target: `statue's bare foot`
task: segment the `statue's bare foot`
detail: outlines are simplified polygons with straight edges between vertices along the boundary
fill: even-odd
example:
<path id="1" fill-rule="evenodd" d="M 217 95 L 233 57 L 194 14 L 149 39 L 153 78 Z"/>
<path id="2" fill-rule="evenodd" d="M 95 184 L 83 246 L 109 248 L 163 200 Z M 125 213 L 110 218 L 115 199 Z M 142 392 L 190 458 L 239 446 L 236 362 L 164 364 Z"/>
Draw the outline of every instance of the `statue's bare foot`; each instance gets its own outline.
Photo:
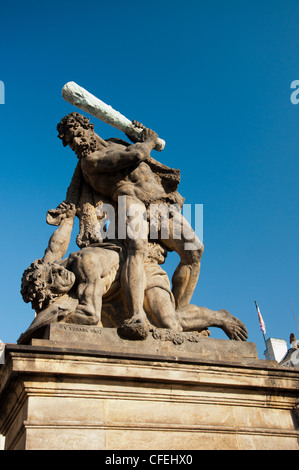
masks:
<path id="1" fill-rule="evenodd" d="M 80 312 L 74 311 L 76 312 L 71 313 L 65 317 L 62 321 L 63 323 L 67 323 L 85 325 L 99 326 L 102 327 L 102 323 L 96 315 L 87 315 L 81 312 Z"/>
<path id="2" fill-rule="evenodd" d="M 126 339 L 135 340 L 144 340 L 148 336 L 149 330 L 149 324 L 146 318 L 142 318 L 144 317 L 139 315 L 134 315 L 133 317 L 124 321 L 122 325 L 118 328 L 118 332 L 120 336 Z"/>
<path id="3" fill-rule="evenodd" d="M 231 340 L 235 340 L 246 341 L 248 337 L 248 333 L 246 328 L 244 324 L 238 319 L 232 315 L 226 310 L 222 309 L 222 310 L 217 311 L 217 314 L 221 315 L 221 326 L 220 326 L 225 333 Z"/>

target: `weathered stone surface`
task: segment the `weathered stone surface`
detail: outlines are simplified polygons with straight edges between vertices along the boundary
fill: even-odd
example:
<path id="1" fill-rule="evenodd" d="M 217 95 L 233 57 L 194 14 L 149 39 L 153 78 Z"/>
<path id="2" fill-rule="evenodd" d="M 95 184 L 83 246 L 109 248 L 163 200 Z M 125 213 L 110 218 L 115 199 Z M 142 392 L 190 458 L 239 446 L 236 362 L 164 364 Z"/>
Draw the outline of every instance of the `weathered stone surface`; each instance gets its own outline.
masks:
<path id="1" fill-rule="evenodd" d="M 60 342 L 58 347 L 52 340 L 44 341 L 41 345 L 6 345 L 6 364 L 0 367 L 0 433 L 6 435 L 6 449 L 78 449 L 143 450 L 244 449 L 248 450 L 267 449 L 298 450 L 299 433 L 295 418 L 299 381 L 299 371 L 282 368 L 272 362 L 253 359 L 251 364 L 203 360 L 196 362 L 165 360 L 161 360 L 155 355 L 151 358 L 126 352 L 104 356 L 100 351 L 76 349 Z"/>
<path id="2" fill-rule="evenodd" d="M 256 347 L 255 343 L 207 338 L 201 336 L 195 332 L 185 333 L 170 332 L 170 330 L 154 328 L 150 331 L 146 339 L 142 340 L 126 340 L 121 338 L 115 328 L 105 328 L 82 325 L 76 325 L 53 323 L 48 326 L 43 333 L 43 338 L 39 339 L 32 339 L 32 345 L 56 346 L 86 350 L 98 350 L 105 354 L 127 353 L 136 356 L 154 358 L 156 357 L 174 360 L 188 359 L 190 361 L 199 361 L 207 359 L 211 361 L 217 360 L 221 361 L 240 362 L 248 360 L 252 361 L 258 359 Z"/>
<path id="3" fill-rule="evenodd" d="M 103 139 L 95 133 L 93 124 L 84 116 L 75 112 L 64 117 L 57 126 L 58 135 L 64 146 L 69 146 L 79 158 L 65 201 L 47 212 L 47 222 L 57 227 L 50 239 L 43 258 L 37 259 L 23 274 L 21 292 L 25 302 L 30 302 L 37 315 L 22 338 L 23 344 L 40 335 L 38 329 L 50 323 L 62 323 L 111 327 L 118 327 L 123 337 L 133 340 L 147 338 L 149 331 L 148 325 L 168 330 L 208 334 L 208 327 L 220 327 L 231 340 L 246 341 L 249 335 L 243 322 L 223 308 L 217 311 L 190 304 L 199 276 L 204 246 L 181 211 L 184 201 L 178 190 L 180 172 L 153 159 L 151 153 L 158 141 L 158 135 L 135 120 L 132 125 L 142 134 L 137 142 L 129 135 L 132 144 L 119 139 Z M 179 255 L 180 260 L 172 275 L 172 287 L 167 274 L 161 267 L 168 253 L 173 251 Z M 75 215 L 79 220 L 79 233 L 76 239 L 79 250 L 65 258 L 71 238 Z M 80 94 L 76 88 L 74 92 L 76 100 Z"/>

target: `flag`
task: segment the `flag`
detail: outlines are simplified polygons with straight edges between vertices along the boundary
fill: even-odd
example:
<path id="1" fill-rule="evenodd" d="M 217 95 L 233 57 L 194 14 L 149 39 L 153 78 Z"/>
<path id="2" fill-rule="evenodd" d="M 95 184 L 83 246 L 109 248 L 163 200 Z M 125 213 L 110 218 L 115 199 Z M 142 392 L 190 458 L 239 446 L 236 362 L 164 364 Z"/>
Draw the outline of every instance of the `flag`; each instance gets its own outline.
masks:
<path id="1" fill-rule="evenodd" d="M 260 312 L 260 310 L 255 300 L 255 303 L 259 319 L 260 324 L 260 328 L 263 334 L 267 333 L 266 332 L 266 329 L 264 321 Z"/>

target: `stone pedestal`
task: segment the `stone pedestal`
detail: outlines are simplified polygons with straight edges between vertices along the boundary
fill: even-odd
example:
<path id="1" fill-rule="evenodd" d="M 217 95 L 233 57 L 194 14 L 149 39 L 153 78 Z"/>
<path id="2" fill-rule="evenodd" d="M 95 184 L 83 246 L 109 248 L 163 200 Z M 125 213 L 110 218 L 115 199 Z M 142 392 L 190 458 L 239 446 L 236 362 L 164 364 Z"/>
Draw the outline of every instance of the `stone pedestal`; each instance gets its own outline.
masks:
<path id="1" fill-rule="evenodd" d="M 165 337 L 157 330 L 155 338 L 151 335 L 144 341 L 126 341 L 118 337 L 116 330 L 66 325 L 52 325 L 44 334 L 44 338 L 32 340 L 32 344 L 6 344 L 5 364 L 0 366 L 0 433 L 6 436 L 5 449 L 47 449 L 166 450 L 223 449 L 298 449 L 299 430 L 296 403 L 299 393 L 299 370 L 280 367 L 273 361 L 258 360 L 255 344 L 188 336 L 180 337 Z"/>

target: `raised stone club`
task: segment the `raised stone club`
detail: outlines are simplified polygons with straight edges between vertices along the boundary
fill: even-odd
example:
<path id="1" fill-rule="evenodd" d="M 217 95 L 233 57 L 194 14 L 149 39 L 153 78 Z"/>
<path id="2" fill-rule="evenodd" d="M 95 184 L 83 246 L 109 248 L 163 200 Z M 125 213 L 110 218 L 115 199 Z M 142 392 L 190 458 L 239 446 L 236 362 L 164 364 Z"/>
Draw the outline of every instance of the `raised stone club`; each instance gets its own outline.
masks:
<path id="1" fill-rule="evenodd" d="M 82 110 L 87 112 L 93 116 L 114 127 L 130 136 L 137 138 L 139 140 L 143 130 L 138 128 L 126 117 L 102 101 L 74 82 L 72 81 L 65 84 L 62 90 L 62 95 L 65 100 Z M 155 150 L 160 151 L 164 149 L 165 145 L 165 141 L 159 138 L 156 145 Z"/>

